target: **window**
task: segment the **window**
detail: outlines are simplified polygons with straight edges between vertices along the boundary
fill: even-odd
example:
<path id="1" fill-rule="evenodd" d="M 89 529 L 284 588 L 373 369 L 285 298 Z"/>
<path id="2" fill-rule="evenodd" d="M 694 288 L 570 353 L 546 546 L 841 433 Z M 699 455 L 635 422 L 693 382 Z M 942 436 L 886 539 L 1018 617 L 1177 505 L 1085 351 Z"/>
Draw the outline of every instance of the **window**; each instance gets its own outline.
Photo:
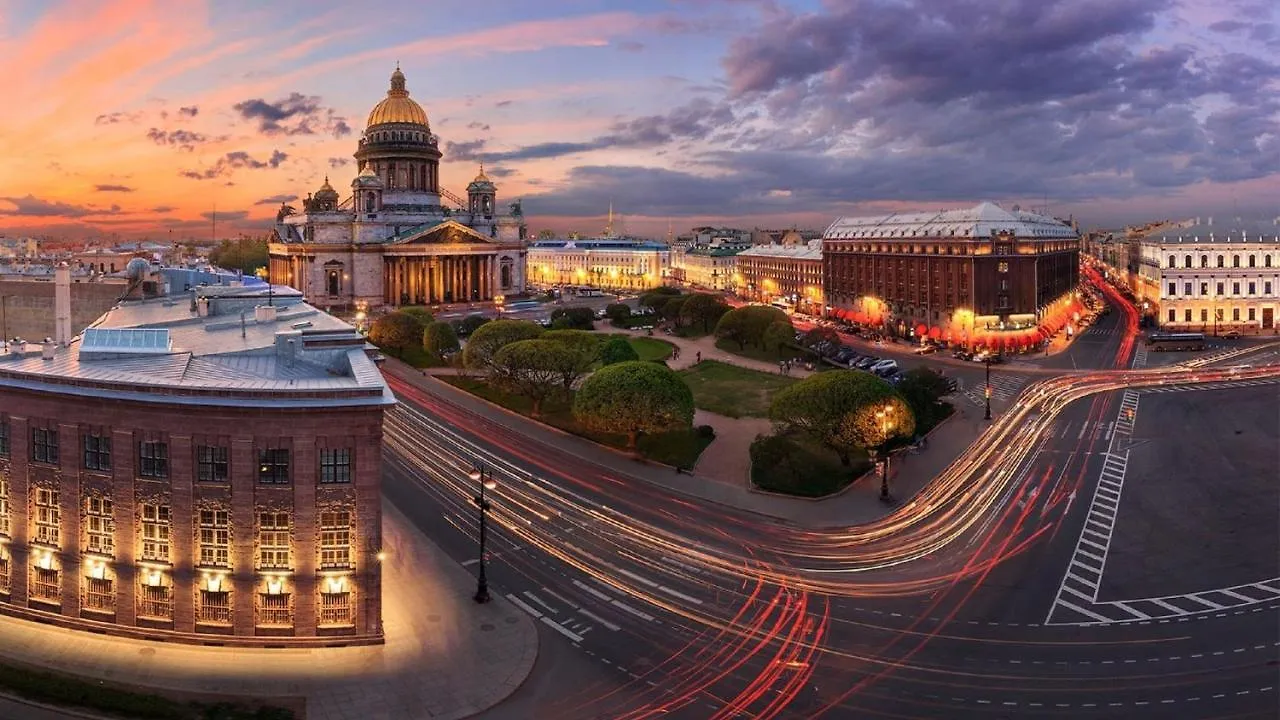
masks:
<path id="1" fill-rule="evenodd" d="M 204 445 L 197 448 L 197 480 L 203 482 L 226 482 L 229 478 L 229 457 L 228 448 L 223 446 L 212 446 Z"/>
<path id="2" fill-rule="evenodd" d="M 105 576 L 97 577 L 91 575 L 85 578 L 84 595 L 83 605 L 85 609 L 103 612 L 115 612 L 115 596 L 113 579 Z"/>
<path id="3" fill-rule="evenodd" d="M 60 544 L 60 522 L 59 491 L 37 487 L 35 495 L 35 530 L 33 542 L 58 548 Z"/>
<path id="4" fill-rule="evenodd" d="M 1208 322 L 1208 309 L 1202 308 L 1200 312 L 1200 322 L 1204 323 Z"/>
<path id="5" fill-rule="evenodd" d="M 138 599 L 138 617 L 165 620 L 172 619 L 172 598 L 171 589 L 168 584 L 168 579 L 162 572 L 153 570 L 142 572 L 142 582 Z"/>
<path id="6" fill-rule="evenodd" d="M 351 483 L 351 449 L 326 449 L 320 451 L 320 483 Z"/>
<path id="7" fill-rule="evenodd" d="M 320 567 L 324 569 L 347 568 L 351 567 L 351 550 L 350 513 L 346 511 L 326 511 L 320 513 Z"/>
<path id="8" fill-rule="evenodd" d="M 11 452 L 10 447 L 10 426 L 7 418 L 0 418 L 0 457 L 9 457 Z"/>
<path id="9" fill-rule="evenodd" d="M 1251 322 L 1256 320 L 1255 308 L 1250 306 L 1247 310 L 1248 315 L 1247 319 Z"/>
<path id="10" fill-rule="evenodd" d="M 290 594 L 285 592 L 284 581 L 277 579 L 269 579 L 258 596 L 258 613 L 257 624 L 261 626 L 288 626 L 292 624 L 291 619 Z"/>
<path id="11" fill-rule="evenodd" d="M 1184 265 L 1187 269 L 1192 267 L 1192 256 L 1188 254 L 1184 258 Z"/>
<path id="12" fill-rule="evenodd" d="M 285 448 L 266 448 L 259 451 L 259 482 L 267 484 L 286 484 L 290 481 L 289 470 L 289 450 Z"/>
<path id="13" fill-rule="evenodd" d="M 168 477 L 168 466 L 167 443 L 156 441 L 141 441 L 139 445 L 139 475 L 144 478 L 163 479 Z"/>
<path id="14" fill-rule="evenodd" d="M 5 593 L 11 592 L 11 562 L 7 547 L 4 545 L 0 544 L 0 592 Z"/>
<path id="15" fill-rule="evenodd" d="M 1170 282 L 1168 286 L 1168 295 L 1171 297 L 1176 296 L 1176 283 Z"/>
<path id="16" fill-rule="evenodd" d="M 1248 295 L 1252 295 L 1256 294 L 1256 282 L 1250 281 L 1248 284 Z"/>
<path id="17" fill-rule="evenodd" d="M 111 437 L 92 434 L 84 434 L 83 439 L 83 465 L 85 470 L 100 471 L 111 471 Z"/>
<path id="18" fill-rule="evenodd" d="M 1225 284 L 1222 282 L 1217 282 L 1217 295 L 1221 296 L 1225 294 Z"/>
<path id="19" fill-rule="evenodd" d="M 1232 321 L 1237 322 L 1240 320 L 1240 308 L 1232 308 Z"/>
<path id="20" fill-rule="evenodd" d="M 1207 255 L 1200 255 L 1200 267 L 1207 268 L 1209 264 L 1209 259 Z"/>
<path id="21" fill-rule="evenodd" d="M 1192 310 L 1189 308 L 1187 308 L 1184 313 L 1184 322 L 1192 322 Z"/>
<path id="22" fill-rule="evenodd" d="M 229 514 L 228 510 L 212 509 L 200 509 L 199 514 L 199 565 L 207 567 L 229 567 L 230 530 L 229 525 Z"/>
<path id="23" fill-rule="evenodd" d="M 1264 294 L 1268 295 L 1272 295 L 1272 283 L 1269 281 L 1264 281 Z"/>
<path id="24" fill-rule="evenodd" d="M 1256 257 L 1253 253 L 1248 256 L 1248 267 L 1252 268 L 1256 266 Z"/>
<path id="25" fill-rule="evenodd" d="M 322 581 L 318 622 L 319 626 L 346 626 L 352 624 L 352 609 L 351 594 L 347 588 L 346 578 L 328 578 Z"/>
<path id="26" fill-rule="evenodd" d="M 1209 295 L 1208 288 L 1209 286 L 1207 282 L 1202 282 L 1200 285 L 1200 295 L 1205 296 Z"/>
<path id="27" fill-rule="evenodd" d="M 32 438 L 31 459 L 34 461 L 54 464 L 58 463 L 59 458 L 58 447 L 58 432 L 55 428 L 32 428 Z"/>
<path id="28" fill-rule="evenodd" d="M 1009 264 L 1003 261 L 998 263 L 998 267 L 997 269 L 999 273 L 1009 273 Z"/>
<path id="29" fill-rule="evenodd" d="M 9 500 L 9 491 L 8 480 L 6 476 L 0 474 L 0 535 L 7 536 L 11 534 L 11 518 Z"/>
<path id="30" fill-rule="evenodd" d="M 1224 256 L 1222 255 L 1218 255 L 1217 258 L 1217 267 L 1221 268 L 1224 267 Z"/>
<path id="31" fill-rule="evenodd" d="M 94 496 L 84 497 L 85 525 L 85 552 L 112 557 L 114 556 L 114 526 L 112 512 L 112 503 L 110 499 Z"/>
<path id="32" fill-rule="evenodd" d="M 1184 284 L 1184 295 L 1188 296 L 1192 296 L 1192 283 L 1188 282 Z"/>
<path id="33" fill-rule="evenodd" d="M 1237 254 L 1233 256 L 1232 263 L 1232 267 L 1236 268 L 1240 267 L 1240 256 Z"/>
<path id="34" fill-rule="evenodd" d="M 59 603 L 61 599 L 60 590 L 60 571 L 56 568 L 46 568 L 37 566 L 33 568 L 32 581 L 29 593 L 30 599 Z"/>
<path id="35" fill-rule="evenodd" d="M 168 506 L 152 504 L 141 504 L 141 513 L 142 550 L 139 558 L 146 561 L 161 562 L 170 562 L 170 510 Z"/>
<path id="36" fill-rule="evenodd" d="M 279 569 L 286 570 L 291 567 L 290 558 L 289 515 L 284 512 L 265 512 L 259 514 L 258 543 L 259 569 Z"/>
<path id="37" fill-rule="evenodd" d="M 1233 282 L 1232 287 L 1232 295 L 1239 295 L 1241 290 L 1241 286 L 1239 282 Z"/>
<path id="38" fill-rule="evenodd" d="M 1168 256 L 1168 268 L 1172 268 L 1176 267 L 1176 260 L 1175 256 Z"/>
<path id="39" fill-rule="evenodd" d="M 222 590 L 220 582 L 217 590 L 201 589 L 199 595 L 198 622 L 210 624 L 231 624 L 231 607 L 229 591 Z"/>
<path id="40" fill-rule="evenodd" d="M 1272 267 L 1272 260 L 1270 255 L 1266 255 L 1264 258 L 1264 266 L 1268 268 Z"/>

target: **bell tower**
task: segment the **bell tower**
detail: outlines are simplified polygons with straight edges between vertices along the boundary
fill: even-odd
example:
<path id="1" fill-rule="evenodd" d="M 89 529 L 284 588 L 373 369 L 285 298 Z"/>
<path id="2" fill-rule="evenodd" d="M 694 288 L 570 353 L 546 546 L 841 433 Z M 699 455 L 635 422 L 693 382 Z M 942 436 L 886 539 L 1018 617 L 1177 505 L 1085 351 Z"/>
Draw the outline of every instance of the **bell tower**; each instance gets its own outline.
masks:
<path id="1" fill-rule="evenodd" d="M 492 219 L 495 213 L 496 199 L 496 187 L 484 172 L 483 164 L 481 163 L 479 173 L 467 187 L 468 199 L 468 210 L 474 218 Z"/>

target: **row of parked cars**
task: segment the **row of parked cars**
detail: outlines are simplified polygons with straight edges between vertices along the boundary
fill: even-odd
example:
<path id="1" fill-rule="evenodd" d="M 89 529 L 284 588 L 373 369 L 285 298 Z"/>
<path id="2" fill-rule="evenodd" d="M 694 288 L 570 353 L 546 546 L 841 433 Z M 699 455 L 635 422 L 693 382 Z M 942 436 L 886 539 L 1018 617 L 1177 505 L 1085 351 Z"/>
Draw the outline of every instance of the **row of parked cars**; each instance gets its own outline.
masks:
<path id="1" fill-rule="evenodd" d="M 810 348 L 828 362 L 840 367 L 869 372 L 893 384 L 898 384 L 904 377 L 903 369 L 896 360 L 883 358 L 856 350 L 852 346 L 826 341 L 821 341 Z M 948 384 L 951 392 L 957 388 L 955 378 L 948 378 Z M 803 334 L 797 333 L 797 341 Z"/>

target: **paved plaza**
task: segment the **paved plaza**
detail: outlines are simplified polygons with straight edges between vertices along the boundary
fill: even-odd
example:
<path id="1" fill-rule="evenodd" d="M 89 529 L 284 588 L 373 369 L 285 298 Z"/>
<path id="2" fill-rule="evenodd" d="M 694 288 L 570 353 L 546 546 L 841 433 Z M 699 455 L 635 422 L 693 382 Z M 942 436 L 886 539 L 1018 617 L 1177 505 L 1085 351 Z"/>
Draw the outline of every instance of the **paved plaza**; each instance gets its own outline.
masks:
<path id="1" fill-rule="evenodd" d="M 384 611 L 385 645 L 347 648 L 283 649 L 214 648 L 114 638 L 62 629 L 11 618 L 0 618 L 0 656 L 9 660 L 141 689 L 171 690 L 181 694 L 231 696 L 243 698 L 304 700 L 307 720 L 451 720 L 477 714 L 511 696 L 531 672 L 538 653 L 538 634 L 530 618 L 499 597 L 486 606 L 473 603 L 474 579 L 409 523 L 405 516 L 384 501 Z"/>

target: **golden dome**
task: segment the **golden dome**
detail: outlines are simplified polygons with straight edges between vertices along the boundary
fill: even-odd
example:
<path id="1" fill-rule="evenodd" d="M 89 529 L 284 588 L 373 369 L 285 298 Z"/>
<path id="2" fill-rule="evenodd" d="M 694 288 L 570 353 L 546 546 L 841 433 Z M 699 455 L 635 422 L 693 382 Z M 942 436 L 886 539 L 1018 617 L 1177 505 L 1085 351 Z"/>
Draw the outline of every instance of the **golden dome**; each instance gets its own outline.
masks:
<path id="1" fill-rule="evenodd" d="M 391 86 L 387 93 L 387 97 L 378 103 L 369 114 L 366 127 L 387 123 L 409 123 L 425 126 L 429 125 L 425 110 L 417 103 L 409 98 L 409 93 L 406 88 L 404 75 L 397 66 L 391 77 Z"/>
<path id="2" fill-rule="evenodd" d="M 473 181 L 477 183 L 482 182 L 490 182 L 490 180 L 484 171 L 483 161 L 479 166 L 479 172 Z"/>

